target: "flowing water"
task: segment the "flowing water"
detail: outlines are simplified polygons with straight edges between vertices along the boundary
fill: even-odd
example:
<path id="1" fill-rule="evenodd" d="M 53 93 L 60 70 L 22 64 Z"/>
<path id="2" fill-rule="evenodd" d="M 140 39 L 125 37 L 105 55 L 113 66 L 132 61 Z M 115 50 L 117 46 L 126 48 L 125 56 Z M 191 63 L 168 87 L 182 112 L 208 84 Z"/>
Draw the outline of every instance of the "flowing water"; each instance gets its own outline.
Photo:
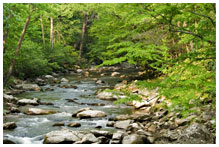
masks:
<path id="1" fill-rule="evenodd" d="M 88 77 L 78 74 L 61 76 L 57 78 L 65 77 L 71 82 L 67 83 L 61 83 L 67 85 L 74 85 L 78 87 L 77 89 L 71 88 L 61 88 L 57 86 L 61 84 L 59 84 L 42 86 L 43 89 L 50 88 L 54 89 L 54 91 L 30 91 L 17 96 L 21 98 L 39 98 L 41 102 L 50 102 L 54 104 L 54 105 L 25 106 L 19 107 L 22 113 L 23 111 L 25 109 L 31 107 L 46 109 L 54 110 L 58 113 L 49 115 L 27 115 L 20 113 L 13 115 L 7 115 L 5 122 L 15 121 L 17 125 L 17 128 L 13 130 L 4 130 L 4 138 L 8 138 L 16 143 L 29 144 L 27 143 L 34 144 L 42 143 L 45 134 L 51 131 L 55 130 L 59 130 L 64 127 L 73 130 L 82 130 L 84 131 L 94 129 L 98 126 L 102 126 L 101 130 L 106 130 L 115 131 L 115 128 L 106 126 L 107 121 L 110 117 L 114 117 L 121 114 L 132 114 L 134 110 L 132 107 L 125 105 L 116 105 L 111 101 L 101 100 L 97 98 L 95 93 L 98 89 L 103 88 L 112 88 L 115 84 L 124 80 L 118 77 L 111 77 L 111 71 L 104 76 L 105 77 L 100 77 L 99 74 L 92 74 Z M 83 119 L 73 118 L 72 115 L 74 112 L 81 108 L 85 108 L 87 107 L 93 108 L 95 110 L 99 110 L 104 111 L 107 115 L 107 117 L 101 118 Z M 128 75 L 136 75 L 137 71 L 129 69 L 130 70 L 126 70 L 120 71 L 121 74 Z M 66 126 L 71 122 L 77 122 L 81 123 L 81 127 L 77 128 L 73 128 Z M 61 127 L 59 126 L 53 127 L 53 123 L 62 122 L 66 125 Z M 94 77 L 106 82 L 103 84 L 96 84 Z M 105 105 L 103 106 L 95 106 L 87 105 L 90 103 L 100 103 Z M 78 104 L 73 102 L 69 102 L 68 99 L 72 99 L 79 103 L 85 103 L 83 104 Z"/>

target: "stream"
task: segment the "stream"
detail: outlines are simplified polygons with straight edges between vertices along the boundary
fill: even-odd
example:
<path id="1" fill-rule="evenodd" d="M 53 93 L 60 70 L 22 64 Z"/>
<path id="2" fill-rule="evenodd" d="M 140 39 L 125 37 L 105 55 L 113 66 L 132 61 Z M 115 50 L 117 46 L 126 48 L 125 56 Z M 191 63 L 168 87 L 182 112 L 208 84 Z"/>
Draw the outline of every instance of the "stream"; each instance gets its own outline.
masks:
<path id="1" fill-rule="evenodd" d="M 17 128 L 13 130 L 4 130 L 3 134 L 5 139 L 6 138 L 18 144 L 42 144 L 44 137 L 47 133 L 55 130 L 59 130 L 63 128 L 67 128 L 73 130 L 80 130 L 84 131 L 94 129 L 98 126 L 98 127 L 102 127 L 101 130 L 106 130 L 114 132 L 117 130 L 115 128 L 106 126 L 108 119 L 122 114 L 130 114 L 134 113 L 133 107 L 125 105 L 116 105 L 111 101 L 101 100 L 97 98 L 95 92 L 99 89 L 112 88 L 116 84 L 126 79 L 118 76 L 114 77 L 110 76 L 112 72 L 105 72 L 105 76 L 101 76 L 97 73 L 90 73 L 89 77 L 85 77 L 84 75 L 77 73 L 78 74 L 67 75 L 56 77 L 59 78 L 65 78 L 69 80 L 69 82 L 65 83 L 50 85 L 41 86 L 42 89 L 51 88 L 55 91 L 28 91 L 15 97 L 22 98 L 38 98 L 42 102 L 50 102 L 54 104 L 54 105 L 23 106 L 19 107 L 22 113 L 26 109 L 32 107 L 52 110 L 56 110 L 56 114 L 46 115 L 27 115 L 23 113 L 11 114 L 7 116 L 4 122 L 8 122 L 13 121 L 17 124 Z M 81 119 L 72 117 L 72 114 L 79 109 L 88 107 L 92 108 L 95 110 L 100 110 L 106 113 L 108 117 L 99 118 Z M 136 75 L 137 73 L 136 69 L 127 69 L 118 72 L 124 75 Z M 69 127 L 66 125 L 72 122 L 79 122 L 81 125 L 81 127 L 75 128 Z M 71 88 L 61 88 L 59 87 L 64 84 L 67 85 L 73 85 L 77 86 L 77 89 Z M 97 84 L 94 78 L 102 79 L 105 83 L 101 84 Z M 53 123 L 63 122 L 66 126 L 53 126 Z M 103 106 L 97 106 L 87 105 L 90 103 L 98 103 Z M 68 102 L 69 98 L 79 103 L 83 103 L 84 104 L 79 104 L 72 102 Z"/>

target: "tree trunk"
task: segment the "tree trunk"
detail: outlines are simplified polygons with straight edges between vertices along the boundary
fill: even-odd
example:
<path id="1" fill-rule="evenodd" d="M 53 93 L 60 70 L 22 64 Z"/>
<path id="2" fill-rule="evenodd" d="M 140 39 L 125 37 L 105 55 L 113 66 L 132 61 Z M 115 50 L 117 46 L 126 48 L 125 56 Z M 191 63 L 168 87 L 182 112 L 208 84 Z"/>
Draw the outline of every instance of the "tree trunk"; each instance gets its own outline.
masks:
<path id="1" fill-rule="evenodd" d="M 3 53 L 5 53 L 5 46 L 8 34 L 8 30 L 7 27 L 4 33 L 3 40 Z"/>
<path id="2" fill-rule="evenodd" d="M 44 29 L 42 17 L 40 14 L 41 27 L 42 34 L 43 46 L 45 50 L 45 40 L 44 33 Z"/>
<path id="3" fill-rule="evenodd" d="M 15 53 L 15 58 L 13 58 L 9 67 L 8 70 L 7 74 L 4 80 L 4 83 L 2 84 L 6 85 L 12 73 L 14 65 L 15 65 L 16 59 L 16 58 L 18 55 L 22 42 L 24 38 L 25 33 L 27 29 L 31 16 L 31 13 L 27 18 L 24 26 L 19 40 L 17 46 Z"/>
<path id="4" fill-rule="evenodd" d="M 84 18 L 82 30 L 81 36 L 80 49 L 79 56 L 81 59 L 82 56 L 83 48 L 85 37 L 86 28 L 87 24 L 87 14 L 84 14 Z"/>
<path id="5" fill-rule="evenodd" d="M 73 46 L 75 50 L 76 49 L 77 49 L 80 42 L 80 39 L 78 39 L 74 44 Z M 78 38 L 80 38 L 79 36 Z"/>
<path id="6" fill-rule="evenodd" d="M 5 53 L 5 47 L 7 39 L 9 29 L 8 31 L 8 28 L 6 28 L 4 33 L 3 40 L 3 53 Z M 8 18 L 9 20 L 12 16 L 10 13 L 8 17 L 10 18 Z M 6 27 L 6 25 L 3 26 Z"/>
<path id="7" fill-rule="evenodd" d="M 53 37 L 54 39 L 53 34 L 53 18 L 51 16 L 50 21 L 50 27 L 51 25 L 50 32 L 50 38 L 51 50 L 55 49 L 54 48 L 54 41 Z"/>

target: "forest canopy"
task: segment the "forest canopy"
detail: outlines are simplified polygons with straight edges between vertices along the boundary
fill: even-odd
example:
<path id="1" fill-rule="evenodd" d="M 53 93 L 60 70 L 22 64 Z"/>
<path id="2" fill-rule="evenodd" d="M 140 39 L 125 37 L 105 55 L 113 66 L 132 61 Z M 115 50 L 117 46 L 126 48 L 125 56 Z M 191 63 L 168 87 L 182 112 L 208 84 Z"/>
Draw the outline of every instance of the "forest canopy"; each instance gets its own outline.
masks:
<path id="1" fill-rule="evenodd" d="M 54 71 L 59 71 L 67 69 L 73 69 L 75 64 L 85 68 L 90 65 L 107 66 L 118 64 L 126 62 L 144 70 L 146 75 L 145 80 L 153 78 L 158 78 L 163 79 L 154 85 L 160 87 L 161 94 L 168 97 L 179 106 L 184 105 L 184 110 L 200 103 L 200 99 L 216 100 L 216 4 L 212 3 L 193 3 L 189 4 L 183 3 L 164 3 L 108 4 L 88 4 L 84 3 L 80 4 L 42 4 L 38 3 L 30 4 L 4 3 L 3 6 L 3 62 L 4 86 L 10 84 L 10 80 L 14 77 L 22 79 L 32 78 L 42 75 L 49 74 Z M 147 84 L 140 81 L 140 85 Z M 196 103 L 191 103 L 192 99 Z"/>

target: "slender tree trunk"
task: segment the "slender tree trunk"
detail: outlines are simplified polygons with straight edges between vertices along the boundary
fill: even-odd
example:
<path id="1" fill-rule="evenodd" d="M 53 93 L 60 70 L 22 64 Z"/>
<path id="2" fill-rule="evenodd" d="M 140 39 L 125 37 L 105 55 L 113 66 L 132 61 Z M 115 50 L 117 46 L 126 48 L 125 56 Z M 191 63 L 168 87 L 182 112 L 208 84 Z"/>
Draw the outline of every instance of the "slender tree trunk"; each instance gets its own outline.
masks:
<path id="1" fill-rule="evenodd" d="M 5 46 L 7 39 L 8 34 L 8 30 L 7 27 L 4 33 L 3 40 L 3 53 L 5 53 Z"/>
<path id="2" fill-rule="evenodd" d="M 79 42 L 80 43 L 78 39 L 74 44 L 73 48 L 74 47 L 76 50 L 78 47 Z"/>
<path id="3" fill-rule="evenodd" d="M 51 16 L 50 21 L 50 27 L 51 25 L 50 30 L 50 38 L 51 50 L 55 49 L 54 48 L 54 41 L 53 37 L 54 39 L 53 34 L 53 18 Z"/>
<path id="4" fill-rule="evenodd" d="M 84 18 L 82 30 L 81 36 L 80 49 L 79 56 L 81 59 L 82 56 L 83 48 L 85 37 L 86 28 L 87 24 L 87 14 L 84 14 Z"/>
<path id="5" fill-rule="evenodd" d="M 44 33 L 44 29 L 42 17 L 40 14 L 41 27 L 42 34 L 43 46 L 45 50 L 45 40 Z"/>
<path id="6" fill-rule="evenodd" d="M 14 65 L 15 65 L 16 59 L 16 58 L 18 55 L 22 42 L 24 38 L 25 33 L 27 29 L 31 16 L 31 13 L 27 18 L 24 26 L 19 40 L 17 46 L 15 53 L 15 56 L 12 60 L 10 65 L 8 69 L 8 71 L 4 80 L 4 83 L 2 84 L 6 85 L 12 73 Z"/>
<path id="7" fill-rule="evenodd" d="M 6 28 L 4 33 L 3 40 L 3 53 L 5 53 L 5 47 L 7 39 L 8 33 L 9 32 L 8 28 Z M 8 18 L 9 20 L 12 16 L 10 13 L 8 17 L 10 18 Z M 6 27 L 6 26 L 7 25 L 3 26 Z"/>

